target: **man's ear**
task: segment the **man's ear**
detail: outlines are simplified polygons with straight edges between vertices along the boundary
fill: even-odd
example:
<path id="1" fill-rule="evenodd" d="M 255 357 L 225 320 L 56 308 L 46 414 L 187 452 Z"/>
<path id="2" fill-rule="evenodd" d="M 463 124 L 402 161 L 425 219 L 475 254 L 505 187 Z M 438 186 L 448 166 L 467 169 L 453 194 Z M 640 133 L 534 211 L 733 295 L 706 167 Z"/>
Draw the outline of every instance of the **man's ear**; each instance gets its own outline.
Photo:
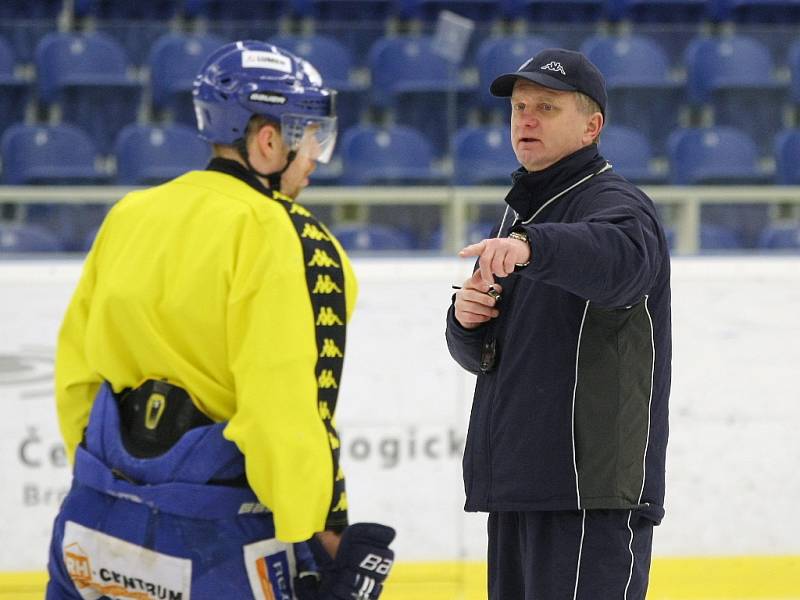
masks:
<path id="1" fill-rule="evenodd" d="M 584 135 L 585 142 L 590 142 L 596 138 L 600 133 L 604 125 L 604 119 L 602 113 L 598 112 L 594 112 L 587 122 Z"/>

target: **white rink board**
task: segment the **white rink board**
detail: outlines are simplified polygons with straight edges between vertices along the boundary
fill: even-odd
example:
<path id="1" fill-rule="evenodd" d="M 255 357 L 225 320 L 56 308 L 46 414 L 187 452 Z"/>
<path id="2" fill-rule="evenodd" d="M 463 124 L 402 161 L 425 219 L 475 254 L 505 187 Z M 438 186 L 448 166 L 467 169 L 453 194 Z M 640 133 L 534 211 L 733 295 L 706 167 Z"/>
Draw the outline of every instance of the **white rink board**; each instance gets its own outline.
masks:
<path id="1" fill-rule="evenodd" d="M 656 555 L 799 554 L 800 520 L 793 517 L 800 492 L 800 443 L 797 432 L 800 406 L 800 258 L 685 258 L 673 260 L 674 368 L 668 472 L 667 517 L 654 538 Z M 400 560 L 484 559 L 485 555 L 485 516 L 464 514 L 460 461 L 474 380 L 450 360 L 444 341 L 444 315 L 452 290 L 470 271 L 471 263 L 442 259 L 356 259 L 361 288 L 359 304 L 349 331 L 347 358 L 337 420 L 342 438 L 352 520 L 380 520 L 398 528 L 396 547 Z M 0 571 L 44 569 L 51 521 L 69 482 L 52 404 L 52 363 L 57 327 L 80 270 L 79 263 L 0 262 L 0 402 L 4 408 L 0 422 L 0 512 Z"/>

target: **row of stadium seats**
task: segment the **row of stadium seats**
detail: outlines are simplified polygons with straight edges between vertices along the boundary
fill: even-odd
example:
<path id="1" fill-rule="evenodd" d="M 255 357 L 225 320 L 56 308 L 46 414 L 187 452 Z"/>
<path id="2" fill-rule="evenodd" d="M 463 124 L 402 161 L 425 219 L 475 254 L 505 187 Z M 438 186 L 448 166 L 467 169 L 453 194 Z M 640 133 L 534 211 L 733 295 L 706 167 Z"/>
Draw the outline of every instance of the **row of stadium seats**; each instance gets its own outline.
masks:
<path id="1" fill-rule="evenodd" d="M 665 154 L 668 134 L 677 127 L 682 115 L 695 113 L 695 123 L 740 126 L 756 141 L 760 153 L 770 152 L 773 137 L 780 129 L 796 125 L 796 114 L 800 101 L 800 38 L 788 50 L 790 70 L 782 77 L 766 47 L 746 36 L 703 37 L 695 39 L 685 51 L 686 78 L 676 75 L 660 45 L 646 37 L 631 35 L 622 37 L 598 36 L 586 40 L 580 47 L 606 76 L 610 94 L 608 121 L 646 131 L 657 155 Z M 87 130 L 103 154 L 109 152 L 117 130 L 111 125 L 137 121 L 142 114 L 150 114 L 150 121 L 173 120 L 193 125 L 190 85 L 205 57 L 224 42 L 221 37 L 174 34 L 162 36 L 153 46 L 146 77 L 135 77 L 123 47 L 102 33 L 84 34 L 50 33 L 37 47 L 35 83 L 18 75 L 10 46 L 0 37 L 0 130 L 24 118 L 26 106 L 33 102 L 52 119 L 54 114 Z M 369 57 L 371 86 L 354 77 L 353 57 L 337 40 L 324 36 L 282 36 L 270 40 L 309 59 L 320 70 L 328 85 L 339 90 L 339 113 L 341 128 L 348 128 L 375 113 L 427 132 L 438 158 L 447 153 L 450 132 L 470 122 L 507 121 L 507 103 L 492 97 L 487 90 L 495 75 L 513 69 L 539 50 L 556 44 L 544 35 L 487 39 L 479 46 L 474 69 L 459 69 L 439 54 L 430 36 L 384 38 L 373 44 Z"/>
<path id="2" fill-rule="evenodd" d="M 34 214 L 33 223 L 14 222 L 10 223 L 0 221 L 0 257 L 11 254 L 45 252 L 87 251 L 93 242 L 103 211 L 96 211 L 91 220 L 92 226 L 76 244 L 69 238 L 63 238 L 65 229 L 64 222 L 74 221 L 79 211 L 86 211 L 85 207 L 67 207 L 49 208 Z M 331 226 L 331 230 L 348 251 L 382 251 L 443 250 L 442 229 L 438 228 L 423 242 L 406 229 L 384 224 L 350 223 Z M 793 251 L 800 250 L 800 223 L 789 222 L 766 226 L 758 233 L 755 249 Z M 747 248 L 739 231 L 733 227 L 717 224 L 702 224 L 700 230 L 700 249 L 706 251 L 729 250 L 743 250 Z M 470 225 L 468 232 L 468 243 L 474 243 L 488 236 L 493 223 L 480 222 Z M 668 243 L 673 247 L 675 237 L 674 230 L 667 228 Z M 51 227 L 41 223 L 41 214 L 48 214 Z M 52 230 L 52 223 L 55 218 L 59 219 L 58 232 Z"/>
<path id="3" fill-rule="evenodd" d="M 138 0 L 134 2 L 122 2 L 118 0 L 28 0 L 24 2 L 0 2 L 0 18 L 53 18 L 72 8 L 71 16 L 79 18 L 166 20 L 174 18 L 201 19 L 276 19 L 284 16 L 307 17 L 324 20 L 374 20 L 393 16 L 410 19 L 434 19 L 440 10 L 449 10 L 479 21 L 502 18 L 511 19 L 519 18 L 551 22 L 582 22 L 626 19 L 655 22 L 696 22 L 700 20 L 771 23 L 800 22 L 800 6 L 796 0 Z"/>
<path id="4" fill-rule="evenodd" d="M 183 125 L 161 127 L 133 124 L 124 128 L 116 138 L 113 162 L 100 159 L 91 140 L 83 131 L 72 125 L 44 126 L 17 124 L 8 129 L 0 142 L 3 183 L 9 185 L 49 184 L 54 185 L 115 183 L 122 185 L 145 185 L 159 183 L 189 170 L 203 168 L 209 159 L 209 146 L 197 137 L 195 130 Z M 508 127 L 502 126 L 464 127 L 455 133 L 452 170 L 436 165 L 430 142 L 418 131 L 401 125 L 391 127 L 355 126 L 343 132 L 332 162 L 318 167 L 312 178 L 317 184 L 360 185 L 454 184 L 459 185 L 509 185 L 511 172 L 519 166 L 510 144 Z M 633 128 L 608 125 L 601 134 L 600 151 L 621 174 L 640 184 L 757 184 L 770 183 L 800 185 L 800 129 L 782 131 L 775 139 L 775 172 L 768 171 L 761 166 L 754 142 L 742 131 L 728 127 L 677 129 L 669 138 L 669 169 L 660 169 L 647 138 Z"/>

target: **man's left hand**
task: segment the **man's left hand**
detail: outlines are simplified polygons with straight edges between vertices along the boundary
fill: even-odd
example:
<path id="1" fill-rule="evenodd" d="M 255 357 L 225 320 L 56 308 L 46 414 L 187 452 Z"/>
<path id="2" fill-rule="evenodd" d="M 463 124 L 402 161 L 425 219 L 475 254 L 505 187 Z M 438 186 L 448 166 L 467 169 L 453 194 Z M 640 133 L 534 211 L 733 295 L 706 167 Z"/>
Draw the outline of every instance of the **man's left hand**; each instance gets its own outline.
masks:
<path id="1" fill-rule="evenodd" d="M 480 270 L 484 282 L 490 285 L 494 283 L 493 275 L 504 277 L 514 272 L 517 264 L 524 264 L 530 261 L 531 255 L 530 245 L 520 240 L 512 238 L 491 238 L 468 246 L 459 251 L 459 256 L 463 257 L 478 256 Z"/>

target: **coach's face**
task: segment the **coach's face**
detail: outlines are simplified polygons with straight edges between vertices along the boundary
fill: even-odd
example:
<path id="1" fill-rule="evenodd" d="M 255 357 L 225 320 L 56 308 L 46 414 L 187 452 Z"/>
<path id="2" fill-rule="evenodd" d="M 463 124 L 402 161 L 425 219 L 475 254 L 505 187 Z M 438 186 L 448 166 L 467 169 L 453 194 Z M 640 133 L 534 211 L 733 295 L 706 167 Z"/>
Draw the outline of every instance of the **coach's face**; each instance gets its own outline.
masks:
<path id="1" fill-rule="evenodd" d="M 523 79 L 518 79 L 514 86 L 511 98 L 511 136 L 513 149 L 518 160 L 528 171 L 538 171 L 546 168 L 568 155 L 591 143 L 599 132 L 602 122 L 581 110 L 576 92 L 550 89 Z"/>

